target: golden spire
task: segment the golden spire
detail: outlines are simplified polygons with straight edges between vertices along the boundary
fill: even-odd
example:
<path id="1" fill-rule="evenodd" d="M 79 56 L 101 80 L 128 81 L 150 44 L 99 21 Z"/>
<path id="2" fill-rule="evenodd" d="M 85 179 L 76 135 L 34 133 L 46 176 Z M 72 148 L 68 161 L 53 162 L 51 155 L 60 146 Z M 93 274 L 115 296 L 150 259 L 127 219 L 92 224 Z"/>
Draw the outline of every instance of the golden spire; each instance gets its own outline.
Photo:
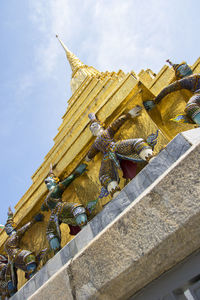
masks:
<path id="1" fill-rule="evenodd" d="M 86 66 L 69 50 L 63 42 L 59 39 L 58 35 L 55 36 L 57 37 L 59 41 L 66 53 L 67 58 L 70 64 L 72 71 L 73 72 L 75 72 L 78 68 Z"/>
<path id="2" fill-rule="evenodd" d="M 92 67 L 84 64 L 70 51 L 58 37 L 58 35 L 56 35 L 60 43 L 64 49 L 66 53 L 67 58 L 70 64 L 72 71 L 71 87 L 72 93 L 74 93 L 85 79 L 89 76 L 92 77 L 94 76 L 99 78 L 101 75 L 101 73 L 99 71 Z"/>

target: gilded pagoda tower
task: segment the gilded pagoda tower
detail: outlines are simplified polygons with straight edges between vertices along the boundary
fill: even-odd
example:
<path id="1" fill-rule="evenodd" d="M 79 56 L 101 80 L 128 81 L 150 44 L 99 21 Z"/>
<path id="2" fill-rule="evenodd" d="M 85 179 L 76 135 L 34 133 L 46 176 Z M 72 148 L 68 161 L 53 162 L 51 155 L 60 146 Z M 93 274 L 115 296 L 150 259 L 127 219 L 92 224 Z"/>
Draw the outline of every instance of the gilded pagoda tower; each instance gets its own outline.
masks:
<path id="1" fill-rule="evenodd" d="M 126 74 L 121 70 L 117 72 L 100 72 L 93 67 L 85 65 L 79 58 L 68 49 L 62 41 L 58 38 L 64 50 L 72 72 L 71 83 L 72 96 L 66 104 L 67 109 L 62 119 L 62 123 L 58 129 L 58 132 L 54 139 L 54 145 L 47 155 L 45 156 L 44 161 L 32 176 L 32 184 L 16 205 L 15 208 L 14 220 L 19 228 L 28 221 L 39 211 L 44 200 L 47 195 L 47 189 L 43 180 L 48 176 L 50 164 L 53 165 L 55 174 L 61 179 L 71 174 L 80 163 L 85 162 L 85 157 L 93 142 L 94 138 L 89 129 L 89 124 L 88 113 L 95 113 L 101 123 L 107 126 L 122 114 L 127 112 L 136 105 L 142 107 L 141 115 L 133 122 L 129 120 L 123 125 L 121 129 L 116 135 L 116 139 L 120 140 L 140 137 L 144 139 L 158 131 L 158 136 L 157 143 L 154 150 L 156 155 L 160 153 L 171 140 L 179 133 L 197 127 L 193 124 L 175 124 L 170 120 L 177 113 L 182 111 L 190 93 L 183 91 L 176 92 L 175 94 L 168 96 L 169 101 L 164 101 L 150 112 L 146 111 L 143 104 L 147 100 L 155 98 L 164 87 L 175 80 L 173 69 L 165 65 L 157 75 L 149 69 L 141 71 L 138 75 L 132 70 Z M 74 181 L 63 194 L 63 201 L 76 202 L 86 205 L 87 202 L 96 199 L 102 190 L 98 178 L 98 172 L 101 162 L 100 155 L 97 155 L 92 164 L 88 162 L 88 171 Z M 42 248 L 48 247 L 45 234 L 47 223 L 50 213 L 46 212 L 44 222 L 34 225 L 24 237 L 22 241 L 23 247 L 37 252 Z M 61 227 L 62 237 L 61 246 L 63 247 L 75 237 L 70 235 L 68 226 L 62 223 Z M 102 198 L 97 205 L 94 215 L 103 215 L 102 208 L 107 209 L 112 202 L 105 206 L 111 199 L 110 195 Z M 1 253 L 4 253 L 4 245 L 7 238 L 5 231 L 3 229 L 0 233 L 0 247 Z M 200 72 L 200 59 L 198 59 L 192 67 L 193 72 Z M 120 172 L 120 186 L 124 195 L 123 189 L 127 183 L 123 178 L 123 174 Z M 26 282 L 19 270 L 19 288 Z M 145 162 L 137 168 L 137 175 L 141 174 L 140 171 L 148 165 Z M 92 234 L 90 229 L 88 229 L 87 236 L 89 241 Z M 122 231 L 126 232 L 126 226 L 123 225 Z M 103 230 L 105 225 L 101 225 Z M 95 299 L 104 299 L 102 298 L 92 298 Z M 122 239 L 120 235 L 119 242 Z M 73 255 L 77 254 L 76 250 Z"/>

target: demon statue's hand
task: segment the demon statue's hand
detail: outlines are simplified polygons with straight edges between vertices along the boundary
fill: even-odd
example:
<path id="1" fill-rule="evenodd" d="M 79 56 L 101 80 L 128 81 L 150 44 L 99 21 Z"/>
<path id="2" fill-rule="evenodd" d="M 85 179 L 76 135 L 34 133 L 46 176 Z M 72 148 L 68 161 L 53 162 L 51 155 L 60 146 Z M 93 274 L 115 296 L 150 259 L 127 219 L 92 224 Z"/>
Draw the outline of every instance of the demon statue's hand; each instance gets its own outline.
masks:
<path id="1" fill-rule="evenodd" d="M 135 107 L 131 109 L 128 113 L 132 118 L 139 116 L 140 116 L 142 108 L 141 106 L 137 105 Z"/>
<path id="2" fill-rule="evenodd" d="M 53 237 L 50 241 L 50 246 L 51 250 L 52 250 L 56 253 L 61 249 L 60 244 L 60 243 L 57 237 Z"/>
<path id="3" fill-rule="evenodd" d="M 90 162 L 92 160 L 87 156 L 86 155 L 85 160 L 86 162 Z"/>
<path id="4" fill-rule="evenodd" d="M 143 104 L 146 110 L 149 111 L 155 107 L 155 102 L 152 100 L 146 100 L 148 101 L 144 101 Z"/>
<path id="5" fill-rule="evenodd" d="M 81 164 L 75 169 L 74 174 L 74 175 L 79 176 L 85 172 L 86 170 L 87 172 L 87 164 L 83 164 L 85 163 Z"/>
<path id="6" fill-rule="evenodd" d="M 48 207 L 44 202 L 41 207 L 41 210 L 44 211 L 49 211 L 49 208 Z"/>
<path id="7" fill-rule="evenodd" d="M 39 222 L 43 221 L 44 217 L 45 216 L 41 213 L 38 213 L 38 214 L 33 217 L 35 218 L 33 218 L 35 222 Z"/>

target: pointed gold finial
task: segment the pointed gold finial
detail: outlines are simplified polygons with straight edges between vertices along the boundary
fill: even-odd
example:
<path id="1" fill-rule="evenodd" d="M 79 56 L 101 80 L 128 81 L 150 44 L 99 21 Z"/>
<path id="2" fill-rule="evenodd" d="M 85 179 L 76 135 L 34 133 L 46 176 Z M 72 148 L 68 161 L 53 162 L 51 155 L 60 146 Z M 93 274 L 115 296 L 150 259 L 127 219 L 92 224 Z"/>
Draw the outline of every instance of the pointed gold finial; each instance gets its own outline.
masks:
<path id="1" fill-rule="evenodd" d="M 84 64 L 71 52 L 59 38 L 57 34 L 56 37 L 59 41 L 65 51 L 67 58 L 70 64 L 72 70 L 72 74 L 71 83 L 70 82 L 72 93 L 74 93 L 75 92 L 85 79 L 87 76 L 92 77 L 97 76 L 98 79 L 101 75 L 101 72 L 90 66 L 88 66 Z"/>
<path id="2" fill-rule="evenodd" d="M 59 41 L 66 53 L 67 58 L 70 64 L 72 71 L 73 72 L 75 72 L 77 69 L 78 68 L 86 66 L 70 51 L 62 41 L 62 40 L 59 39 L 58 35 L 56 35 L 56 37 Z"/>

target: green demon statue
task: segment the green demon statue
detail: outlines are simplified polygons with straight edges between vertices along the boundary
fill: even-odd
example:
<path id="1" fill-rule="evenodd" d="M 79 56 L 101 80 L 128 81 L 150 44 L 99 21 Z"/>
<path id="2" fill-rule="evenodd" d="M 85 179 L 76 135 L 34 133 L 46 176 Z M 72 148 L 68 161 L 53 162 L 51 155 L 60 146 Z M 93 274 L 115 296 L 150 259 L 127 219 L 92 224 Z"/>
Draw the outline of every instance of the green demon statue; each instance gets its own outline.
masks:
<path id="1" fill-rule="evenodd" d="M 5 230 L 7 234 L 9 237 L 6 242 L 4 248 L 5 246 L 5 250 L 8 255 L 9 261 L 15 265 L 15 267 L 20 269 L 24 271 L 25 272 L 25 276 L 28 280 L 29 279 L 35 274 L 37 270 L 37 266 L 39 262 L 39 256 L 36 257 L 31 251 L 22 249 L 20 247 L 20 241 L 23 236 L 25 233 L 34 223 L 39 222 L 43 220 L 43 216 L 42 214 L 38 214 L 29 222 L 19 229 L 17 231 L 15 223 L 13 221 L 13 213 L 10 207 L 9 206 L 8 217 L 7 222 L 5 226 Z"/>
<path id="2" fill-rule="evenodd" d="M 111 194 L 113 198 L 117 196 L 120 191 L 119 185 L 119 180 L 118 169 L 120 169 L 122 160 L 130 161 L 135 162 L 140 162 L 149 161 L 153 157 L 153 153 L 152 148 L 148 143 L 141 138 L 131 139 L 119 141 L 115 141 L 114 138 L 115 133 L 119 130 L 126 120 L 135 118 L 140 115 L 141 108 L 140 106 L 136 106 L 126 114 L 121 116 L 110 125 L 107 129 L 103 128 L 99 121 L 93 113 L 89 114 L 90 122 L 91 120 L 90 129 L 92 133 L 96 138 L 86 157 L 86 161 L 91 161 L 100 151 L 103 156 L 99 174 L 99 179 L 102 186 L 107 192 Z"/>
<path id="3" fill-rule="evenodd" d="M 87 224 L 87 218 L 86 211 L 82 204 L 74 203 L 62 202 L 62 195 L 67 188 L 75 179 L 86 171 L 87 164 L 80 164 L 72 174 L 60 182 L 59 178 L 55 176 L 51 168 L 49 175 L 45 180 L 45 183 L 49 191 L 49 192 L 41 208 L 43 211 L 51 209 L 51 215 L 47 227 L 46 235 L 49 242 L 50 247 L 56 254 L 61 248 L 60 244 L 61 242 L 61 234 L 59 225 L 62 223 L 68 224 L 70 228 L 70 234 L 73 235 L 77 234 L 81 229 L 81 228 Z"/>

